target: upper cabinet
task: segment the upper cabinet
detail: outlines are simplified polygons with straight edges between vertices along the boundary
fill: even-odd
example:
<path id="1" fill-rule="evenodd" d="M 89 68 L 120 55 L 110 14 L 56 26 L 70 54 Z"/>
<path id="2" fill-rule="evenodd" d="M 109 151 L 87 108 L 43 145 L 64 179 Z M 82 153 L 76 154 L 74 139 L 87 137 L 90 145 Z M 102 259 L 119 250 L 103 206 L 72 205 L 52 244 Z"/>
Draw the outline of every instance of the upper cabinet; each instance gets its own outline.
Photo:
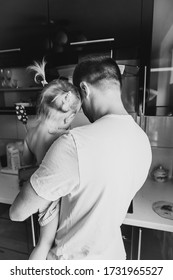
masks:
<path id="1" fill-rule="evenodd" d="M 9 0 L 7 1 L 0 1 L 0 68 L 17 66 L 28 65 L 35 57 L 43 55 L 48 47 L 48 39 L 49 35 L 47 25 L 48 19 L 47 4 L 47 0 L 23 0 Z"/>
<path id="2" fill-rule="evenodd" d="M 9 0 L 7 1 L 1 1 L 0 14 L 0 69 L 9 69 L 17 67 L 25 67 L 33 63 L 33 60 L 41 60 L 45 56 L 47 63 L 47 68 L 52 74 L 52 70 L 59 66 L 70 65 L 75 65 L 86 52 L 106 52 L 111 50 L 111 54 L 119 63 L 124 65 L 123 80 L 123 100 L 129 113 L 144 113 L 146 107 L 144 103 L 145 75 L 145 65 L 150 65 L 150 58 L 152 31 L 153 15 L 153 0 L 92 0 L 24 0 Z M 79 42 L 97 41 L 103 39 L 114 39 L 114 41 L 103 43 L 75 45 Z M 11 90 L 6 92 L 2 87 L 0 95 L 12 95 Z M 0 86 L 3 87 L 2 81 L 3 77 L 0 77 Z M 22 94 L 23 89 L 17 89 Z M 17 84 L 17 88 L 21 87 Z"/>
<path id="3" fill-rule="evenodd" d="M 128 103 L 133 99 L 133 106 L 139 115 L 153 115 L 160 116 L 167 115 L 172 116 L 173 112 L 173 15 L 173 0 L 136 0 L 72 0 L 9 0 L 0 2 L 0 69 L 19 67 L 25 67 L 33 63 L 33 60 L 42 60 L 44 55 L 48 63 L 47 65 L 49 69 L 53 69 L 58 66 L 67 65 L 74 65 L 88 48 L 84 45 L 76 45 L 71 43 L 114 38 L 114 44 L 95 44 L 90 52 L 96 52 L 110 50 L 110 46 L 113 51 L 113 56 L 120 64 L 123 63 L 127 66 L 123 78 L 125 81 L 124 91 L 126 96 L 124 98 L 128 107 L 133 107 Z M 133 86 L 129 86 L 130 83 L 135 85 L 135 91 Z"/>
<path id="4" fill-rule="evenodd" d="M 153 14 L 152 35 L 152 41 L 150 61 L 148 65 L 146 63 L 146 86 L 144 95 L 145 103 L 145 115 L 166 116 L 173 116 L 173 0 L 154 0 Z"/>
<path id="5" fill-rule="evenodd" d="M 115 45 L 116 59 L 136 59 L 140 57 L 141 39 L 141 35 L 144 30 L 142 26 L 142 15 L 144 7 L 149 0 L 103 0 L 105 1 L 96 0 L 92 1 L 88 0 L 75 0 L 71 1 L 67 0 L 14 0 L 1 1 L 0 14 L 0 67 L 22 66 L 27 64 L 34 59 L 40 59 L 45 54 L 53 64 L 60 65 L 76 63 L 81 48 L 77 48 L 71 46 L 71 42 L 75 42 L 89 40 L 94 40 L 111 38 L 115 38 Z"/>
<path id="6" fill-rule="evenodd" d="M 142 0 L 130 0 L 132 1 L 124 0 L 102 0 L 104 1 L 96 0 L 92 1 L 86 0 L 75 0 L 71 1 L 67 0 L 49 0 L 50 10 L 50 15 L 51 23 L 50 28 L 52 43 L 52 51 L 57 54 L 67 50 L 67 53 L 72 53 L 72 59 L 75 58 L 75 51 L 80 54 L 82 47 L 69 47 L 71 42 L 75 42 L 105 39 L 110 38 L 114 38 L 115 42 L 115 50 L 117 59 L 137 58 L 140 45 L 141 33 L 141 20 Z M 99 48 L 98 44 L 95 48 Z M 67 59 L 70 59 L 68 56 Z"/>

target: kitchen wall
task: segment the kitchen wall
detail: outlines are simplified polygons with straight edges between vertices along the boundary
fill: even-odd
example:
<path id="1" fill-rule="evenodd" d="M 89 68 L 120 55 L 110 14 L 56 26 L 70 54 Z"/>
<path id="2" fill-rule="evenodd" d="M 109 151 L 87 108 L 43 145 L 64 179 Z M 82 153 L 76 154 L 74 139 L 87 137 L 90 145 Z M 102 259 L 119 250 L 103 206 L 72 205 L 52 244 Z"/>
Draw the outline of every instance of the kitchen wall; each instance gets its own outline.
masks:
<path id="1" fill-rule="evenodd" d="M 172 170 L 173 146 L 173 117 L 149 116 L 145 117 L 146 131 L 149 137 L 151 144 L 153 152 L 153 159 L 152 166 L 159 164 L 163 164 L 171 170 Z M 0 156 L 6 153 L 6 144 L 14 141 L 24 139 L 26 132 L 24 127 L 22 123 L 18 121 L 16 115 L 0 115 Z M 29 87 L 34 85 L 33 76 L 26 71 L 26 69 L 16 68 L 18 69 L 12 69 L 12 80 L 17 80 L 18 87 Z M 68 65 L 70 66 L 61 67 L 57 68 L 58 72 L 60 76 L 68 77 L 69 80 L 71 80 L 73 72 L 75 65 Z M 81 110 L 76 117 L 72 125 L 72 128 L 78 126 L 88 124 L 89 122 L 82 112 Z M 8 92 L 8 100 L 15 94 L 12 92 Z M 34 116 L 29 116 L 28 124 L 32 120 Z M 134 116 L 135 119 L 135 113 Z"/>
<path id="2" fill-rule="evenodd" d="M 13 142 L 17 140 L 22 139 L 25 137 L 25 130 L 22 123 L 20 123 L 15 115 L 0 115 L 0 152 L 0 156 L 4 155 L 6 151 L 6 144 L 10 142 Z"/>
<path id="3" fill-rule="evenodd" d="M 6 93 L 0 92 L 2 98 L 4 100 L 0 100 L 1 102 L 0 106 L 14 106 L 14 102 L 19 102 L 30 101 L 33 97 L 36 97 L 37 92 L 33 91 L 30 92 L 20 91 L 19 92 L 15 91 L 15 87 L 22 88 L 26 88 L 40 86 L 34 82 L 34 73 L 29 71 L 25 68 L 12 68 L 10 69 L 2 69 L 4 74 L 4 79 L 0 82 L 4 83 L 6 82 L 10 84 L 0 84 L 0 88 L 14 88 L 14 91 L 4 92 Z M 24 125 L 17 119 L 16 115 L 0 115 L 0 156 L 6 155 L 6 147 L 7 143 L 17 141 L 25 138 L 26 132 Z M 75 65 L 70 65 L 67 67 L 61 67 L 57 68 L 57 76 L 58 78 L 58 72 L 60 76 L 67 77 L 71 81 L 73 72 Z M 84 115 L 81 110 L 74 120 L 71 127 L 75 127 L 89 123 L 88 119 Z M 34 116 L 28 116 L 28 126 L 32 120 L 33 120 Z M 8 70 L 11 79 L 6 79 L 5 72 L 6 74 Z"/>
<path id="4" fill-rule="evenodd" d="M 147 117 L 146 124 L 146 131 L 150 139 L 152 147 L 152 152 L 153 158 L 149 175 L 151 176 L 153 169 L 160 165 L 169 171 L 169 179 L 173 182 L 173 117 Z M 153 234 L 156 240 L 159 240 L 161 249 L 162 258 L 172 260 L 173 258 L 173 233 L 169 232 L 154 230 Z M 172 198 L 170 196 L 170 202 L 172 202 Z M 165 183 L 160 183 L 163 184 Z"/>
<path id="5" fill-rule="evenodd" d="M 0 115 L 0 156 L 4 155 L 6 152 L 6 144 L 10 142 L 14 142 L 25 138 L 26 132 L 24 125 L 20 122 L 18 120 L 16 116 L 17 115 Z M 74 120 L 71 126 L 72 128 L 75 127 L 87 124 L 89 123 L 88 119 L 85 116 L 82 111 L 80 111 Z M 33 120 L 34 116 L 29 116 L 28 122 L 28 126 L 31 120 Z"/>
<path id="6" fill-rule="evenodd" d="M 156 167 L 160 165 L 169 170 L 169 177 L 172 178 L 173 176 L 173 117 L 169 117 L 149 116 L 151 117 L 146 117 L 146 132 L 149 137 L 152 148 L 152 152 L 153 158 L 151 167 L 151 171 Z"/>
<path id="7" fill-rule="evenodd" d="M 0 92 L 2 99 L 1 97 L 1 102 L 0 106 L 14 106 L 14 102 L 18 102 L 25 98 L 25 93 L 21 92 L 16 93 L 15 88 L 18 88 L 36 86 L 33 78 L 33 74 L 29 72 L 26 68 L 10 68 L 8 69 L 0 69 L 1 71 L 0 89 L 10 88 L 10 91 L 13 87 L 14 91 L 5 92 Z M 18 121 L 16 115 L 1 115 L 0 113 L 0 156 L 4 155 L 6 152 L 6 144 L 17 140 L 22 139 L 25 137 L 25 130 L 23 124 Z"/>
<path id="8" fill-rule="evenodd" d="M 173 117 L 165 117 L 167 116 L 162 117 L 156 116 L 146 117 L 146 131 L 150 139 L 152 147 L 153 146 L 173 148 Z"/>
<path id="9" fill-rule="evenodd" d="M 162 117 L 150 116 L 146 118 L 146 132 L 149 137 L 153 151 L 159 150 L 161 154 L 160 157 L 160 162 L 164 161 L 169 158 L 173 158 L 172 154 L 173 146 L 173 117 Z M 16 115 L 0 115 L 0 156 L 4 150 L 4 145 L 10 141 L 13 141 L 17 139 L 23 139 L 25 136 L 25 129 L 22 123 L 18 121 Z M 78 126 L 88 124 L 89 122 L 82 112 L 81 110 L 76 117 L 72 124 L 72 128 Z M 29 121 L 31 121 L 34 116 L 29 116 Z M 153 152 L 154 154 L 157 152 Z"/>

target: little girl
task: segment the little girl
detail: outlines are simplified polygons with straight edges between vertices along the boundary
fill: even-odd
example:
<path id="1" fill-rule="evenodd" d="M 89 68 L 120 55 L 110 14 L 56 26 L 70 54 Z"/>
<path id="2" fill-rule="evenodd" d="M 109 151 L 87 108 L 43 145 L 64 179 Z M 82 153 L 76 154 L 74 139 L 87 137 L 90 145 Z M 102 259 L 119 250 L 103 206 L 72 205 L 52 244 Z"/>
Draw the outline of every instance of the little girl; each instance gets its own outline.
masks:
<path id="1" fill-rule="evenodd" d="M 76 114 L 79 110 L 81 106 L 81 102 L 79 93 L 72 84 L 64 80 L 56 79 L 58 80 L 54 80 L 45 86 L 42 92 L 38 108 L 38 114 L 33 126 L 28 130 L 26 137 L 24 141 L 23 160 L 26 165 L 35 163 L 39 165 L 44 157 L 49 148 L 54 141 L 64 133 L 66 133 L 70 125 Z M 57 201 L 51 203 L 48 209 L 39 209 L 39 213 L 40 235 L 38 243 L 31 254 L 29 259 L 33 260 L 46 259 L 49 250 L 54 240 L 55 235 L 58 224 L 59 208 L 59 202 Z"/>

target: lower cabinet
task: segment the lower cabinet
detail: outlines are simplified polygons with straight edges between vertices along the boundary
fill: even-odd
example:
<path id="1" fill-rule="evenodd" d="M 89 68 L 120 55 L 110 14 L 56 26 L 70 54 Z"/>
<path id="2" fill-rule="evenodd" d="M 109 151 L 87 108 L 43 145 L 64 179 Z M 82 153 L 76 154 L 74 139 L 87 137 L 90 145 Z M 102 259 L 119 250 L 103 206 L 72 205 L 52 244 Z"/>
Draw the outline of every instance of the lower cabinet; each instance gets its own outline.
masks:
<path id="1" fill-rule="evenodd" d="M 173 235 L 172 233 L 156 230 L 144 228 L 140 228 L 132 226 L 126 225 L 122 225 L 121 227 L 124 244 L 126 252 L 127 260 L 131 260 L 129 259 L 136 260 L 138 259 L 143 260 L 162 260 L 173 259 Z M 139 243 L 139 239 L 141 239 L 141 243 Z"/>
<path id="2" fill-rule="evenodd" d="M 154 231 L 154 235 L 155 237 L 158 241 L 159 246 L 161 253 L 162 259 L 167 260 L 173 260 L 173 234 L 172 232 L 158 231 Z"/>
<path id="3" fill-rule="evenodd" d="M 9 249 L 5 248 L 1 248 L 0 246 L 0 260 L 27 260 L 28 258 L 28 254 L 23 253 Z"/>
<path id="4" fill-rule="evenodd" d="M 0 204 L 0 260 L 23 260 L 28 259 L 29 256 L 33 248 L 32 234 L 31 227 L 31 223 L 30 218 L 23 222 L 14 222 L 9 219 L 9 209 L 10 205 L 4 204 Z"/>
<path id="5" fill-rule="evenodd" d="M 127 260 L 133 259 L 134 260 L 138 259 L 145 260 L 173 260 L 173 233 L 144 228 L 140 228 L 123 224 L 121 228 L 124 244 L 126 252 Z M 23 222 L 14 222 L 10 220 L 9 215 L 9 211 L 10 205 L 0 203 L 0 260 L 27 260 L 29 256 L 33 249 L 33 242 L 31 224 L 31 219 L 29 218 Z M 37 221 L 37 215 L 34 215 L 34 220 L 35 238 L 37 242 L 39 234 L 39 227 Z M 139 229 L 141 236 L 141 245 L 139 249 Z"/>
<path id="6" fill-rule="evenodd" d="M 121 228 L 123 240 L 125 248 L 126 254 L 126 259 L 128 260 L 132 259 L 133 247 L 132 249 L 133 244 L 132 237 L 133 232 L 132 230 L 132 226 L 124 225 L 122 225 Z"/>

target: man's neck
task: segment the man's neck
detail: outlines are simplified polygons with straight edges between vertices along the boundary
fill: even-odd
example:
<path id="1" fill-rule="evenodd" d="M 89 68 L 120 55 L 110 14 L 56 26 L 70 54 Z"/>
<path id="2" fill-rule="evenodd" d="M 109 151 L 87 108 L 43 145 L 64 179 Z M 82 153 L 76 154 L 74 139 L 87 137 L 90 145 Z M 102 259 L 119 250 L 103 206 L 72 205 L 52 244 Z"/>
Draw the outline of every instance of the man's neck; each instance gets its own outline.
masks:
<path id="1" fill-rule="evenodd" d="M 102 110 L 98 110 L 95 114 L 94 117 L 94 121 L 95 121 L 107 115 L 129 115 L 127 111 L 126 111 L 124 107 L 120 107 L 116 108 L 115 106 L 113 107 L 107 108 L 109 109 L 103 108 Z"/>
<path id="2" fill-rule="evenodd" d="M 106 115 L 114 114 L 115 115 L 128 115 L 128 113 L 125 108 L 122 101 L 121 97 L 121 93 L 120 88 L 116 86 L 113 87 L 109 86 L 109 87 L 104 89 L 104 87 L 101 91 L 96 92 L 92 101 L 93 105 L 93 119 L 94 121 Z M 99 99 L 98 97 L 99 95 Z"/>

